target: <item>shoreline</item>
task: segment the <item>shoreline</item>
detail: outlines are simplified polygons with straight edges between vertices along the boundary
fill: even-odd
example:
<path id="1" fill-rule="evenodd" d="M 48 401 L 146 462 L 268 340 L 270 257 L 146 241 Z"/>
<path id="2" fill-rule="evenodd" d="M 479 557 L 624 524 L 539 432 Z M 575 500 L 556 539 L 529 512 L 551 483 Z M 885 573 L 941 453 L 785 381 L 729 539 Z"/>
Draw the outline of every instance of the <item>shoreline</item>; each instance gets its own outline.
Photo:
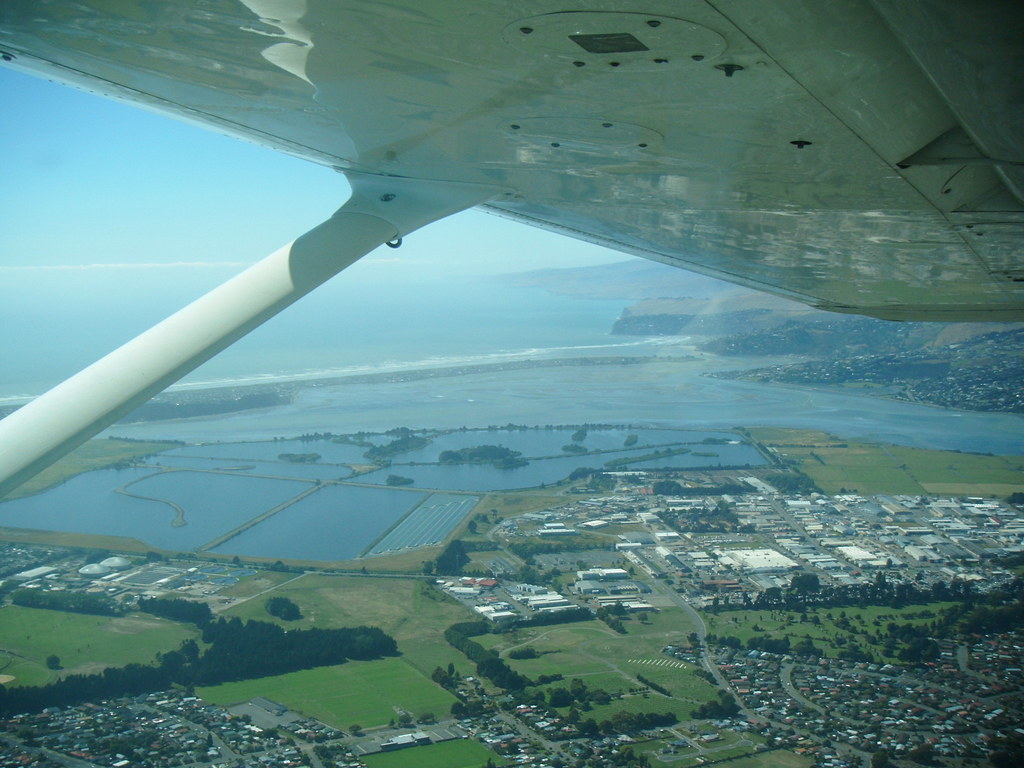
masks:
<path id="1" fill-rule="evenodd" d="M 639 365 L 654 363 L 693 361 L 694 356 L 604 355 L 512 360 L 333 375 L 305 378 L 303 374 L 296 374 L 296 378 L 285 378 L 264 382 L 212 383 L 206 387 L 194 386 L 160 393 L 115 424 L 126 425 L 214 416 L 286 405 L 303 389 L 380 383 L 389 384 L 498 372 L 548 368 Z M 0 406 L 0 418 L 18 409 L 22 404 Z"/>

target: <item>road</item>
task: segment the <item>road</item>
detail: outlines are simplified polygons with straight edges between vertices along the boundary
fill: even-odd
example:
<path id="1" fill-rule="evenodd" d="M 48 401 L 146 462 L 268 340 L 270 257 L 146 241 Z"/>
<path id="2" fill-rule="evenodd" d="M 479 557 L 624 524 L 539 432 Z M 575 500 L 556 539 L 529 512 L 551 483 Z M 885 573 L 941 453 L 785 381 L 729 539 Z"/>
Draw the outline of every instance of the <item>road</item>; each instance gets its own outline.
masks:
<path id="1" fill-rule="evenodd" d="M 707 634 L 707 629 L 702 617 L 689 603 L 686 599 L 663 581 L 655 579 L 651 581 L 652 588 L 661 595 L 669 597 L 690 619 L 697 637 L 700 650 L 700 658 L 702 667 L 714 677 L 716 685 L 732 695 L 740 706 L 740 712 L 750 720 L 760 720 L 759 716 L 744 706 L 741 699 L 723 675 L 715 662 L 705 641 Z"/>

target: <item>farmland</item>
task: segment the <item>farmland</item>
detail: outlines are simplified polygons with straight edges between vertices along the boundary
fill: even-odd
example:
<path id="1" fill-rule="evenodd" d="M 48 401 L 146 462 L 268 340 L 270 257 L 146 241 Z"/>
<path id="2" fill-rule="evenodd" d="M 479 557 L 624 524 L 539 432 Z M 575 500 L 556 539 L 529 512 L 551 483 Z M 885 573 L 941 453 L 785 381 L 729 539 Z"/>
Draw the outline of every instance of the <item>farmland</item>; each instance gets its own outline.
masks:
<path id="1" fill-rule="evenodd" d="M 915 448 L 842 439 L 823 432 L 773 428 L 750 428 L 750 435 L 773 451 L 785 462 L 790 462 L 807 475 L 826 493 L 838 493 L 844 489 L 866 494 L 876 493 L 1005 496 L 1023 487 L 1024 456 L 994 456 Z"/>
<path id="2" fill-rule="evenodd" d="M 0 609 L 0 667 L 0 674 L 12 675 L 14 685 L 40 685 L 58 679 L 58 671 L 49 669 L 45 662 L 50 654 L 59 657 L 63 673 L 94 673 L 108 666 L 119 666 L 130 663 L 151 663 L 159 652 L 174 650 L 184 640 L 199 635 L 194 628 L 145 614 L 131 614 L 121 617 L 97 616 L 9 605 Z"/>
<path id="3" fill-rule="evenodd" d="M 258 697 L 266 697 L 339 729 L 348 729 L 354 724 L 369 727 L 385 725 L 394 720 L 404 711 L 418 717 L 428 713 L 437 715 L 446 714 L 455 698 L 424 676 L 403 660 L 391 658 L 370 662 L 349 662 L 342 665 L 323 667 L 282 675 L 200 688 L 197 692 L 202 698 L 224 707 Z"/>
<path id="4" fill-rule="evenodd" d="M 465 609 L 448 601 L 418 579 L 345 576 L 321 574 L 308 574 L 286 581 L 270 591 L 255 597 L 247 594 L 224 611 L 224 615 L 263 621 L 274 621 L 284 626 L 296 628 L 320 627 L 325 628 L 365 625 L 377 626 L 396 639 L 404 659 L 423 675 L 429 676 L 436 666 L 447 666 L 448 662 L 464 663 L 464 657 L 443 641 L 442 632 L 452 623 L 465 619 Z M 287 597 L 299 606 L 303 618 L 293 622 L 284 622 L 269 615 L 265 610 L 266 600 L 275 596 Z M 245 589 L 244 582 L 238 588 Z"/>

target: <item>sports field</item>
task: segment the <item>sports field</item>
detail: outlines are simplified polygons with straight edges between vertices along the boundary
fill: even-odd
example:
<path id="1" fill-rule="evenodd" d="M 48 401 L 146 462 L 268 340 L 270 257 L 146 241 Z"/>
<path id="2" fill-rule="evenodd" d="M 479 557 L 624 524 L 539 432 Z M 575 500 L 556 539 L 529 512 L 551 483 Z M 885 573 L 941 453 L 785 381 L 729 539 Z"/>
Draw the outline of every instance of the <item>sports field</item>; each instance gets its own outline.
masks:
<path id="1" fill-rule="evenodd" d="M 507 765 L 504 759 L 478 742 L 469 739 L 444 742 L 427 746 L 404 749 L 394 752 L 369 755 L 361 758 L 371 768 L 422 768 L 426 766 L 435 766 L 439 768 L 481 768 L 490 758 L 495 766 Z"/>
<path id="2" fill-rule="evenodd" d="M 311 669 L 287 674 L 196 689 L 198 695 L 214 704 L 225 706 L 241 703 L 261 695 L 340 729 L 348 730 L 355 723 L 365 728 L 384 725 L 397 718 L 402 709 L 417 718 L 428 712 L 439 717 L 447 715 L 455 697 L 427 678 L 402 659 L 390 658 L 368 662 L 348 662 L 341 665 Z"/>
<path id="3" fill-rule="evenodd" d="M 57 679 L 59 674 L 97 672 L 108 666 L 121 666 L 131 663 L 152 664 L 157 653 L 176 649 L 184 640 L 198 636 L 198 631 L 192 627 L 145 614 L 132 614 L 122 617 L 97 616 L 8 605 L 0 609 L 0 674 L 14 676 L 9 685 L 42 685 Z M 48 669 L 45 662 L 51 654 L 59 657 L 63 669 L 59 672 Z"/>

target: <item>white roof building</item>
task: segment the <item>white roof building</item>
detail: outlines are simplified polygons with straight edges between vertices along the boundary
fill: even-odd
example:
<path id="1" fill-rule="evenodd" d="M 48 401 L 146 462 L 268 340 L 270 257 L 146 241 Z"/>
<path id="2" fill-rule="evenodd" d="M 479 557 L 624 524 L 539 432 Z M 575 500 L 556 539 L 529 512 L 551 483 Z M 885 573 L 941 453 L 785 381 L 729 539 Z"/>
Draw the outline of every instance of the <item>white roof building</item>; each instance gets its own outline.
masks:
<path id="1" fill-rule="evenodd" d="M 759 549 L 755 550 L 729 550 L 722 552 L 718 555 L 719 563 L 749 573 L 764 573 L 781 572 L 797 568 L 799 564 L 790 558 L 772 549 Z"/>

